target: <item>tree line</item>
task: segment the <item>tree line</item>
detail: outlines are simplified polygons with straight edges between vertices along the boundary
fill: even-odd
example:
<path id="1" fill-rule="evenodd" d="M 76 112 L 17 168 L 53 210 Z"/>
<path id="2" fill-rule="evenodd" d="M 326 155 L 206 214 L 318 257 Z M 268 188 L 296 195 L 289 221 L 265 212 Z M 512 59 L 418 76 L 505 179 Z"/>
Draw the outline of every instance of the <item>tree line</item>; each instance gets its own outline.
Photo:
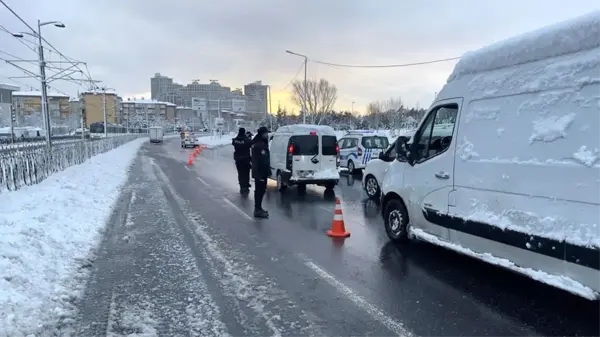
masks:
<path id="1" fill-rule="evenodd" d="M 427 111 L 419 106 L 413 107 L 407 107 L 400 98 L 391 98 L 386 100 L 374 101 L 368 104 L 366 114 L 362 115 L 348 111 L 335 111 L 333 108 L 337 100 L 337 87 L 324 79 L 317 80 L 307 80 L 306 88 L 303 81 L 297 80 L 293 82 L 291 100 L 301 111 L 306 110 L 306 123 L 329 125 L 339 130 L 360 129 L 399 129 L 415 127 Z M 273 117 L 273 128 L 283 125 L 302 123 L 302 114 L 291 114 L 285 109 L 279 108 Z M 269 120 L 263 124 L 270 124 Z"/>

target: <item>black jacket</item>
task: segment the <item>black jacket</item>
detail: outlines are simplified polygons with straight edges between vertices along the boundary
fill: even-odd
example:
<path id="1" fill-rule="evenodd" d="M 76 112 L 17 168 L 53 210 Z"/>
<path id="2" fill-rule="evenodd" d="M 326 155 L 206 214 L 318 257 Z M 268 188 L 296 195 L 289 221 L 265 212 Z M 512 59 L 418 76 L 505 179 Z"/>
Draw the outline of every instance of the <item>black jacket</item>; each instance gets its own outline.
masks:
<path id="1" fill-rule="evenodd" d="M 252 151 L 252 174 L 254 179 L 265 179 L 271 175 L 270 162 L 270 153 L 267 140 L 261 138 L 259 133 L 257 134 L 252 141 L 253 142 Z"/>
<path id="2" fill-rule="evenodd" d="M 252 140 L 246 137 L 245 134 L 241 134 L 232 139 L 232 144 L 234 147 L 234 160 L 237 162 L 246 162 L 244 161 L 250 162 L 250 149 L 252 145 Z"/>

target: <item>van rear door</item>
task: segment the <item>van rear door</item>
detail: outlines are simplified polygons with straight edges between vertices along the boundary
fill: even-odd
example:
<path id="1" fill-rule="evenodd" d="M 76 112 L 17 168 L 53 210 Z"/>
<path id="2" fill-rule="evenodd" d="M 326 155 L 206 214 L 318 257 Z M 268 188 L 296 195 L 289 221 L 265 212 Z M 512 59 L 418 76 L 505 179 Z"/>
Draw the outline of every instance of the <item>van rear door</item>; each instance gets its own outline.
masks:
<path id="1" fill-rule="evenodd" d="M 319 137 L 316 135 L 295 135 L 290 137 L 288 152 L 291 152 L 292 162 L 292 176 L 302 178 L 311 175 L 320 170 L 321 165 L 321 161 L 319 157 Z"/>
<path id="2" fill-rule="evenodd" d="M 337 158 L 339 150 L 337 144 L 337 137 L 333 135 L 322 135 L 321 138 L 321 170 L 325 170 L 330 171 L 337 172 Z"/>

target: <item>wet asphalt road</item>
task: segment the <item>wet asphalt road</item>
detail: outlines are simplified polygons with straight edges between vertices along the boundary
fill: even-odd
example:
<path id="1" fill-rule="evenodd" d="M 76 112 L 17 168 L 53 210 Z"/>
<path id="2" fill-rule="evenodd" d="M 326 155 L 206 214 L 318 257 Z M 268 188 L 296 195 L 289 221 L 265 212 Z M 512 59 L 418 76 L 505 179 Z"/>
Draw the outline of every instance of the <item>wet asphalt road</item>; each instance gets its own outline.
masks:
<path id="1" fill-rule="evenodd" d="M 184 165 L 191 150 L 180 149 L 178 140 L 168 140 L 163 145 L 146 144 L 132 168 L 130 177 L 96 258 L 75 331 L 76 336 L 121 336 L 133 333 L 145 333 L 149 336 L 264 335 L 362 335 L 379 336 L 400 335 L 447 336 L 598 335 L 599 304 L 584 300 L 520 276 L 424 243 L 413 242 L 399 247 L 387 241 L 377 204 L 365 200 L 360 176 L 343 176 L 334 193 L 341 198 L 345 223 L 352 236 L 344 241 L 334 241 L 324 234 L 331 225 L 335 196 L 325 194 L 323 188 L 309 186 L 305 195 L 299 195 L 293 187 L 281 195 L 270 180 L 263 206 L 270 212 L 270 219 L 256 220 L 251 217 L 253 208 L 252 192 L 247 198 L 239 195 L 231 146 L 202 152 L 191 167 Z"/>

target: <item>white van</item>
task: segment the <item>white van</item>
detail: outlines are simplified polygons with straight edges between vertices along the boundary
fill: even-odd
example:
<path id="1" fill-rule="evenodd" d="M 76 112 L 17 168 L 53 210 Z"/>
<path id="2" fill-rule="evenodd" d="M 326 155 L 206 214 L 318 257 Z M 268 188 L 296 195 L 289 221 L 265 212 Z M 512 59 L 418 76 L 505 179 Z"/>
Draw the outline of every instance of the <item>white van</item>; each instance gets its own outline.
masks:
<path id="1" fill-rule="evenodd" d="M 600 291 L 600 49 L 600 11 L 494 44 L 463 56 L 408 143 L 397 147 L 398 157 L 389 168 L 381 185 L 382 209 L 386 232 L 392 240 L 421 239 L 527 275 L 532 278 L 589 299 L 597 299 Z"/>
<path id="2" fill-rule="evenodd" d="M 162 143 L 164 135 L 164 129 L 158 126 L 154 126 L 149 128 L 149 134 L 150 142 L 155 143 Z"/>
<path id="3" fill-rule="evenodd" d="M 277 180 L 278 190 L 283 191 L 290 185 L 297 185 L 300 190 L 305 190 L 307 184 L 313 184 L 324 186 L 328 189 L 333 189 L 339 180 L 339 174 L 337 170 L 337 163 L 339 151 L 337 144 L 337 138 L 334 131 L 330 126 L 297 124 L 279 127 L 270 137 L 270 164 L 272 172 L 272 178 Z"/>
<path id="4" fill-rule="evenodd" d="M 357 170 L 364 169 L 370 160 L 378 158 L 380 153 L 385 151 L 389 146 L 389 141 L 386 135 L 379 134 L 374 131 L 350 131 L 347 133 L 339 140 L 338 144 L 340 148 L 340 166 L 348 169 L 349 173 L 353 173 Z"/>

